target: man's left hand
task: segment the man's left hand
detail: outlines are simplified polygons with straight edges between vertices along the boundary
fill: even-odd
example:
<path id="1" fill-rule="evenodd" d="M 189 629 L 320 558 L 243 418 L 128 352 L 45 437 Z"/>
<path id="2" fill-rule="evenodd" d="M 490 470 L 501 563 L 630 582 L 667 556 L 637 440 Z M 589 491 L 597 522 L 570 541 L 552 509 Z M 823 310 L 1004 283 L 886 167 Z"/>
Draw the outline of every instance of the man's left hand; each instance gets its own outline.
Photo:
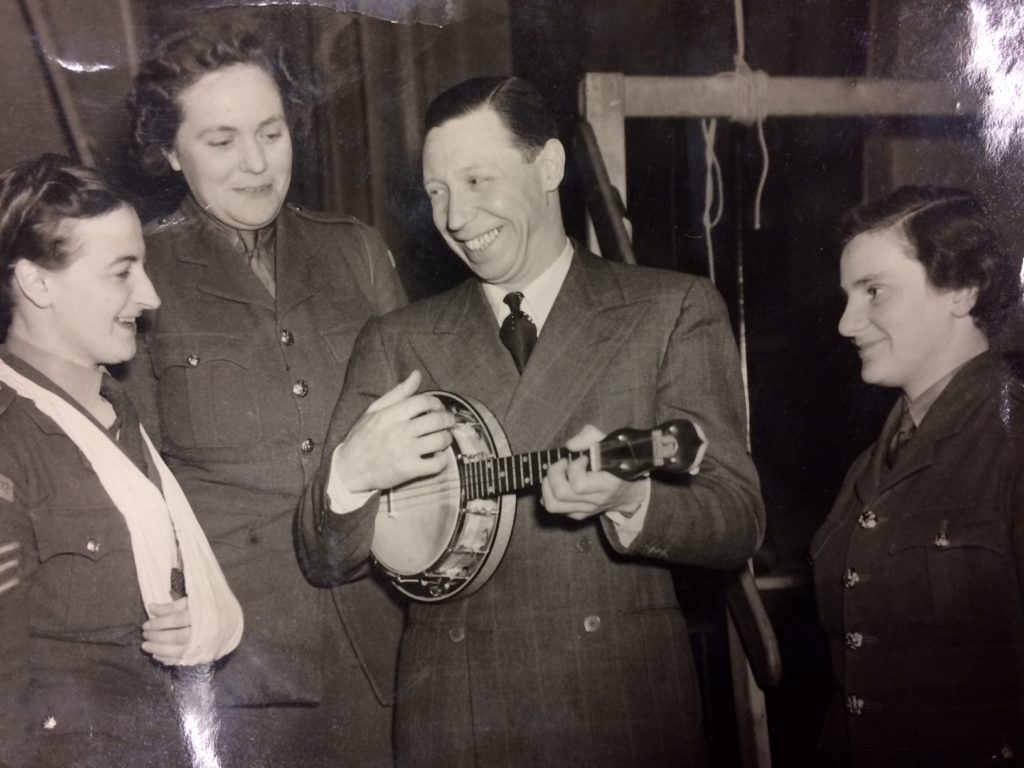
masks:
<path id="1" fill-rule="evenodd" d="M 619 511 L 626 515 L 634 514 L 641 506 L 645 497 L 646 487 L 643 482 L 625 481 L 605 471 L 592 472 L 588 470 L 589 460 L 585 455 L 572 461 L 563 459 L 552 465 L 542 483 L 542 502 L 547 511 L 556 514 L 563 514 L 575 520 L 581 520 L 610 511 Z M 585 451 L 606 435 L 593 425 L 587 425 L 567 442 L 566 449 L 573 451 Z"/>

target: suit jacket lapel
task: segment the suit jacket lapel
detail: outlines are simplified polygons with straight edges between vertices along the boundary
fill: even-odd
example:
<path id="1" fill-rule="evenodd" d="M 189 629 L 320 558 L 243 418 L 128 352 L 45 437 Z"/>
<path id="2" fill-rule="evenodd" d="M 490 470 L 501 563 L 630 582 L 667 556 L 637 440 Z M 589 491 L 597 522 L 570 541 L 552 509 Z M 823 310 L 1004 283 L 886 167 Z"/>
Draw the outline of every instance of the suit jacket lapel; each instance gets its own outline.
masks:
<path id="1" fill-rule="evenodd" d="M 408 333 L 408 341 L 423 362 L 425 371 L 436 382 L 443 382 L 445 387 L 457 394 L 478 398 L 504 424 L 504 416 L 519 378 L 515 365 L 499 338 L 497 323 L 477 281 L 471 278 L 451 292 L 449 300 L 441 307 L 433 327 Z"/>
<path id="2" fill-rule="evenodd" d="M 616 277 L 608 263 L 577 248 L 573 263 L 542 331 L 528 365 L 516 387 L 504 423 L 515 451 L 549 449 L 571 415 L 577 411 L 586 394 L 600 379 L 602 372 L 618 355 L 646 307 L 640 302 L 627 302 Z"/>

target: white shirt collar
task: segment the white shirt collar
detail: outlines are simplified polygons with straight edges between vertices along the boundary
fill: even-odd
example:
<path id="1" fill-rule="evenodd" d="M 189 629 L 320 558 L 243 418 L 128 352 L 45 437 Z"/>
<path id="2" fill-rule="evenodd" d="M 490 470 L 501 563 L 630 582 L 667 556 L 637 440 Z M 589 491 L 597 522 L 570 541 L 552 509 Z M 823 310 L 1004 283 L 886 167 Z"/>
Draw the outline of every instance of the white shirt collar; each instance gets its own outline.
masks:
<path id="1" fill-rule="evenodd" d="M 574 249 L 571 241 L 567 239 L 564 249 L 552 264 L 531 283 L 521 291 L 524 295 L 522 310 L 533 320 L 539 334 L 553 306 L 571 265 Z M 509 291 L 499 286 L 487 283 L 482 283 L 483 291 L 499 325 L 510 312 L 509 307 L 502 301 Z"/>

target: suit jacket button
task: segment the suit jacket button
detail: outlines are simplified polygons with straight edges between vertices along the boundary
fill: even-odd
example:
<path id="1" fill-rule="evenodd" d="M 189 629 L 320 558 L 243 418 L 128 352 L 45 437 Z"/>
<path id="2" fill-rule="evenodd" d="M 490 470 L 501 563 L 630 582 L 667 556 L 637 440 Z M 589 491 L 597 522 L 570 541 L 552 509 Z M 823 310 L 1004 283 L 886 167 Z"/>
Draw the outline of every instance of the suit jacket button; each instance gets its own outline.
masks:
<path id="1" fill-rule="evenodd" d="M 310 438 L 306 438 L 300 445 L 300 451 L 304 454 L 308 454 L 312 452 L 315 446 L 315 441 Z"/>
<path id="2" fill-rule="evenodd" d="M 299 398 L 305 398 L 309 391 L 309 387 L 306 381 L 299 379 L 292 386 L 292 394 Z"/>
<path id="3" fill-rule="evenodd" d="M 601 622 L 601 618 L 596 615 L 590 615 L 585 618 L 583 623 L 585 631 L 589 633 L 594 633 L 600 628 Z"/>
<path id="4" fill-rule="evenodd" d="M 200 363 L 201 359 L 196 353 L 190 353 L 186 360 L 188 366 L 192 367 L 196 367 Z"/>
<path id="5" fill-rule="evenodd" d="M 86 548 L 88 552 L 92 553 L 96 553 L 100 550 L 100 545 L 98 541 L 94 539 L 89 539 L 86 544 Z"/>
<path id="6" fill-rule="evenodd" d="M 57 725 L 57 719 L 53 716 L 49 714 L 42 722 L 42 729 L 46 731 L 51 731 L 55 729 Z"/>
<path id="7" fill-rule="evenodd" d="M 462 627 L 454 627 L 449 630 L 448 634 L 449 638 L 452 643 L 461 643 L 465 638 L 465 629 Z"/>
<path id="8" fill-rule="evenodd" d="M 294 335 L 290 331 L 286 329 L 281 329 L 279 338 L 282 344 L 286 346 L 292 346 L 294 343 Z"/>

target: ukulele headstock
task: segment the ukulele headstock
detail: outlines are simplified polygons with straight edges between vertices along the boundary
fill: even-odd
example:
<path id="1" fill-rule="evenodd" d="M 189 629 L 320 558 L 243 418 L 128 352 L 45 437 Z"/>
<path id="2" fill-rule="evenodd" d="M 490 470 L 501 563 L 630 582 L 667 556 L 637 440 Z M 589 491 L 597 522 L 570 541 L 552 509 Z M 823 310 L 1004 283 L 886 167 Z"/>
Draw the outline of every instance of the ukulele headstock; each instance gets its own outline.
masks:
<path id="1" fill-rule="evenodd" d="M 672 474 L 696 474 L 706 447 L 706 440 L 701 430 L 689 420 L 679 419 L 666 422 L 651 430 L 642 430 L 627 428 L 616 430 L 605 437 L 597 447 L 600 459 L 600 469 L 627 481 L 649 472 L 664 472 Z"/>

